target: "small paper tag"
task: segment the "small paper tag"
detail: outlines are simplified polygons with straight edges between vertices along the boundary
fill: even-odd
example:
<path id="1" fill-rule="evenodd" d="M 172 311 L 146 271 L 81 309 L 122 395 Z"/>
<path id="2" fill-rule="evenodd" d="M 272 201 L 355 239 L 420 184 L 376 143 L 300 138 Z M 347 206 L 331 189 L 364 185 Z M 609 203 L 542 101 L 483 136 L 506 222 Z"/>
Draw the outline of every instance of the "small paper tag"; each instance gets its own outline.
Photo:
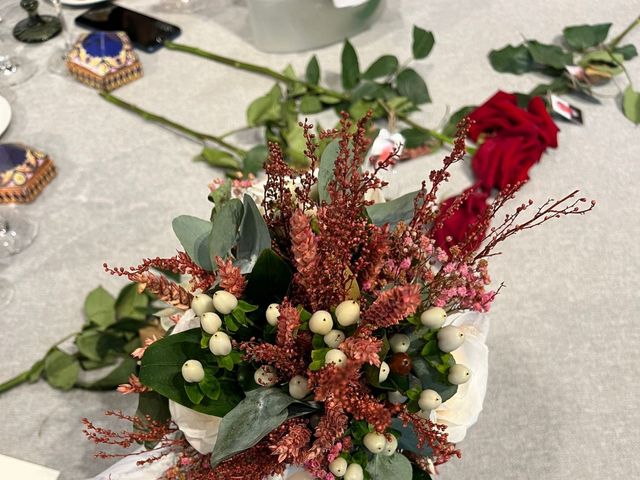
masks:
<path id="1" fill-rule="evenodd" d="M 2 478 L 11 479 L 46 480 L 56 480 L 59 478 L 60 472 L 46 467 L 0 454 L 0 472 L 2 472 Z"/>
<path id="2" fill-rule="evenodd" d="M 555 95 L 550 96 L 552 111 L 559 116 L 569 121 L 582 125 L 583 123 L 583 118 L 581 110 L 576 107 L 572 105 L 568 102 Z"/>

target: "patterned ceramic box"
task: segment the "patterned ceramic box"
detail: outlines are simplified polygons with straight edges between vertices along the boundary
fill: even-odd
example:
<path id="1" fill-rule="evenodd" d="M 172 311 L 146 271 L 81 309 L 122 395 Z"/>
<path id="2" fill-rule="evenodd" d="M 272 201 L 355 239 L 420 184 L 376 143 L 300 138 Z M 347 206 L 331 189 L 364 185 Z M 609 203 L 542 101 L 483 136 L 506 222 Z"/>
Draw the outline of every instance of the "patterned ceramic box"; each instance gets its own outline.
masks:
<path id="1" fill-rule="evenodd" d="M 0 144 L 0 203 L 28 203 L 35 199 L 43 189 L 56 175 L 56 169 L 51 159 L 44 153 L 20 144 Z"/>

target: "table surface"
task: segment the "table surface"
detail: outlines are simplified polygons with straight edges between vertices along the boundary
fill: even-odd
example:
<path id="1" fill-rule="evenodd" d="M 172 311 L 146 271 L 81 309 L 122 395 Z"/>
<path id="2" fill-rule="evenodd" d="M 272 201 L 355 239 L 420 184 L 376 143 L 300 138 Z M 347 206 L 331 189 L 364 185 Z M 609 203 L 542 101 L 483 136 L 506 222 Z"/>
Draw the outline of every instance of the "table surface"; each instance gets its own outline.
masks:
<path id="1" fill-rule="evenodd" d="M 443 469 L 443 479 L 533 479 L 640 478 L 639 433 L 640 296 L 637 272 L 640 268 L 639 190 L 635 184 L 640 174 L 640 131 L 622 116 L 612 98 L 604 98 L 601 106 L 575 100 L 585 115 L 585 126 L 561 124 L 560 148 L 545 155 L 520 195 L 538 201 L 579 188 L 600 204 L 589 216 L 564 220 L 525 234 L 504 246 L 504 254 L 492 261 L 493 278 L 508 285 L 495 303 L 490 336 L 490 376 L 484 412 L 461 446 L 464 460 L 454 460 Z M 12 259 L 2 274 L 16 285 L 15 301 L 1 313 L 3 333 L 0 337 L 1 378 L 15 375 L 43 355 L 52 343 L 81 326 L 83 298 L 99 284 L 116 293 L 123 281 L 104 274 L 101 263 L 128 266 L 147 256 L 171 256 L 179 246 L 170 229 L 171 219 L 180 214 L 208 216 L 207 183 L 219 173 L 191 160 L 201 146 L 109 105 L 91 89 L 47 72 L 45 61 L 60 39 L 24 49 L 41 67 L 36 77 L 6 93 L 14 106 L 14 121 L 1 141 L 21 141 L 46 149 L 59 165 L 59 176 L 35 203 L 18 209 L 39 224 L 39 236 L 28 250 Z M 366 64 L 383 52 L 408 55 L 412 22 L 435 32 L 436 46 L 430 57 L 415 66 L 427 78 L 433 102 L 415 117 L 425 124 L 437 126 L 448 109 L 482 102 L 498 89 L 527 91 L 540 79 L 499 74 L 492 70 L 485 56 L 493 48 L 521 41 L 523 35 L 549 42 L 567 25 L 611 21 L 618 32 L 640 13 L 636 0 L 562 2 L 495 0 L 490 2 L 431 0 L 394 0 L 376 26 L 352 39 Z M 59 392 L 42 383 L 21 387 L 0 397 L 0 452 L 61 470 L 63 479 L 82 479 L 101 471 L 109 462 L 92 459 L 93 445 L 83 438 L 80 418 L 100 419 L 104 409 L 133 409 L 133 399 L 113 393 Z M 201 130 L 219 133 L 245 124 L 244 106 L 269 89 L 272 82 L 174 51 L 141 54 L 146 77 L 117 91 L 119 96 Z M 190 15 L 160 14 L 155 0 L 121 2 L 183 26 L 182 41 L 234 57 L 282 68 L 289 62 L 302 72 L 310 53 L 274 55 L 259 52 L 248 41 L 245 3 L 237 0 L 217 0 L 204 12 Z M 438 154 L 401 165 L 396 172 L 401 191 L 409 191 L 442 158 Z M 330 85 L 338 80 L 340 45 L 316 51 Z M 472 181 L 464 166 L 446 191 L 455 194 Z M 8 31 L 7 10 L 18 2 L 0 1 L 1 29 Z M 630 73 L 640 87 L 640 59 L 632 61 Z M 640 45 L 640 29 L 628 38 Z M 79 10 L 66 10 L 69 20 Z M 251 135 L 236 140 L 252 143 Z"/>

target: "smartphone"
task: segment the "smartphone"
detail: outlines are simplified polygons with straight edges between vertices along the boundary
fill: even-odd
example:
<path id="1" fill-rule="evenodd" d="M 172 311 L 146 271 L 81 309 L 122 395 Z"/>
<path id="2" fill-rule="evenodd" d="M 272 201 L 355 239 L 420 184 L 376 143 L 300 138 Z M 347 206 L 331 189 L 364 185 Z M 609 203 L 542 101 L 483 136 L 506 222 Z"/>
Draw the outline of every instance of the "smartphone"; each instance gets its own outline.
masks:
<path id="1" fill-rule="evenodd" d="M 114 4 L 100 4 L 77 17 L 75 21 L 77 25 L 103 31 L 125 31 L 135 46 L 149 53 L 156 51 L 162 47 L 164 41 L 176 38 L 181 32 L 180 28 L 176 26 L 132 10 Z"/>

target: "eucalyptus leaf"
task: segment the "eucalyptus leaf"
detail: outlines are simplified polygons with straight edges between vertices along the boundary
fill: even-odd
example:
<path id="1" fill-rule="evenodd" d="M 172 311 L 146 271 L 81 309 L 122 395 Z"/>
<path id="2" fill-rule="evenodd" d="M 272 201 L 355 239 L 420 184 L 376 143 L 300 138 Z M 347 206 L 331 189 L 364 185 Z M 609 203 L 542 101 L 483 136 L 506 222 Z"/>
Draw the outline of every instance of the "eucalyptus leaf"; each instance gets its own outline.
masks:
<path id="1" fill-rule="evenodd" d="M 350 90 L 356 86 L 360 78 L 359 63 L 357 54 L 351 43 L 347 39 L 345 41 L 341 56 L 341 63 L 342 67 L 341 74 L 342 85 L 345 90 Z"/>
<path id="2" fill-rule="evenodd" d="M 53 387 L 62 390 L 70 390 L 76 383 L 80 369 L 79 361 L 73 356 L 61 351 L 57 348 L 53 348 L 47 355 L 45 359 L 44 372 L 48 383 Z"/>
<path id="3" fill-rule="evenodd" d="M 244 175 L 257 174 L 263 167 L 268 158 L 268 149 L 266 145 L 262 144 L 260 145 L 256 145 L 247 152 L 243 160 L 242 167 L 242 171 Z"/>
<path id="4" fill-rule="evenodd" d="M 640 92 L 634 91 L 630 84 L 625 90 L 623 96 L 623 112 L 625 116 L 635 124 L 640 124 Z"/>
<path id="5" fill-rule="evenodd" d="M 393 55 L 383 55 L 373 62 L 363 74 L 362 77 L 365 79 L 372 80 L 377 78 L 390 76 L 396 72 L 398 68 L 399 62 L 397 57 Z"/>
<path id="6" fill-rule="evenodd" d="M 526 42 L 526 46 L 535 62 L 539 64 L 548 66 L 558 70 L 563 70 L 568 65 L 573 64 L 573 56 L 570 52 L 565 52 L 562 48 L 556 45 L 543 44 L 535 40 L 530 40 Z"/>
<path id="7" fill-rule="evenodd" d="M 320 67 L 316 55 L 313 55 L 307 65 L 306 70 L 306 81 L 311 84 L 318 85 L 320 78 Z"/>
<path id="8" fill-rule="evenodd" d="M 87 320 L 98 327 L 103 329 L 115 323 L 116 319 L 115 300 L 113 296 L 102 287 L 99 287 L 90 292 L 85 301 L 84 310 Z"/>
<path id="9" fill-rule="evenodd" d="M 212 223 L 192 216 L 184 215 L 174 218 L 172 226 L 174 232 L 188 256 L 199 266 L 208 271 L 213 271 L 213 266 L 209 252 L 209 239 L 212 229 Z"/>
<path id="10" fill-rule="evenodd" d="M 200 154 L 194 158 L 194 161 L 199 161 L 204 162 L 213 167 L 232 170 L 240 170 L 240 163 L 233 155 L 226 151 L 210 147 L 204 147 Z"/>
<path id="11" fill-rule="evenodd" d="M 293 404 L 299 402 L 276 388 L 260 388 L 247 393 L 246 398 L 239 403 L 236 407 L 223 417 L 220 423 L 216 442 L 211 457 L 211 465 L 214 467 L 237 453 L 244 451 L 254 446 L 273 430 L 289 418 L 288 407 Z"/>
<path id="12" fill-rule="evenodd" d="M 374 204 L 366 207 L 367 213 L 373 224 L 380 226 L 387 224 L 394 228 L 401 221 L 407 223 L 413 218 L 414 210 L 414 201 L 418 192 L 417 191 L 408 193 L 393 200 L 383 203 Z"/>
<path id="13" fill-rule="evenodd" d="M 367 464 L 366 470 L 370 475 L 372 480 L 412 480 L 412 468 L 411 463 L 405 456 L 400 453 L 396 453 L 390 456 L 382 455 L 373 455 Z"/>
<path id="14" fill-rule="evenodd" d="M 209 256 L 213 265 L 215 257 L 226 258 L 230 251 L 236 244 L 238 231 L 243 215 L 244 208 L 242 202 L 238 199 L 232 199 L 225 203 L 213 220 L 213 224 L 209 238 Z"/>
<path id="15" fill-rule="evenodd" d="M 320 202 L 330 202 L 329 192 L 327 191 L 327 187 L 334 177 L 335 162 L 338 156 L 340 147 L 338 139 L 335 139 L 326 147 L 321 157 L 320 162 L 318 176 L 318 190 Z"/>
<path id="16" fill-rule="evenodd" d="M 399 73 L 397 79 L 397 88 L 399 93 L 410 100 L 413 104 L 418 105 L 430 102 L 431 100 L 426 84 L 421 76 L 414 70 L 410 68 L 406 68 Z"/>
<path id="17" fill-rule="evenodd" d="M 271 246 L 271 240 L 268 228 L 252 197 L 246 194 L 244 195 L 244 212 L 239 231 L 239 236 L 237 244 L 237 258 L 241 267 L 242 273 L 249 273 L 255 264 L 261 252 Z"/>
<path id="18" fill-rule="evenodd" d="M 115 303 L 116 314 L 118 319 L 130 319 L 142 321 L 146 319 L 147 315 L 147 308 L 149 304 L 149 297 L 143 293 L 139 293 L 137 284 L 132 283 L 122 289 Z"/>
<path id="19" fill-rule="evenodd" d="M 568 45 L 574 49 L 580 51 L 602 44 L 605 40 L 607 38 L 611 23 L 602 23 L 604 24 L 568 26 L 564 28 L 563 33 L 564 38 Z"/>
<path id="20" fill-rule="evenodd" d="M 405 427 L 400 419 L 396 417 L 392 419 L 391 428 L 400 432 L 402 434 L 398 439 L 398 448 L 409 451 L 425 457 L 431 457 L 433 453 L 430 447 L 426 444 L 419 448 L 418 447 L 418 439 L 412 424 L 410 423 Z"/>
<path id="21" fill-rule="evenodd" d="M 315 95 L 307 94 L 302 97 L 300 103 L 300 112 L 304 114 L 312 114 L 320 112 L 324 109 L 323 105 L 319 98 Z"/>
<path id="22" fill-rule="evenodd" d="M 533 59 L 526 45 L 522 44 L 517 46 L 508 45 L 498 50 L 492 50 L 489 54 L 489 59 L 492 66 L 496 71 L 503 73 L 511 73 L 519 75 L 534 70 L 534 64 Z"/>
<path id="23" fill-rule="evenodd" d="M 422 59 L 427 57 L 430 53 L 435 43 L 435 39 L 432 33 L 414 25 L 413 30 L 412 52 L 415 59 Z"/>

